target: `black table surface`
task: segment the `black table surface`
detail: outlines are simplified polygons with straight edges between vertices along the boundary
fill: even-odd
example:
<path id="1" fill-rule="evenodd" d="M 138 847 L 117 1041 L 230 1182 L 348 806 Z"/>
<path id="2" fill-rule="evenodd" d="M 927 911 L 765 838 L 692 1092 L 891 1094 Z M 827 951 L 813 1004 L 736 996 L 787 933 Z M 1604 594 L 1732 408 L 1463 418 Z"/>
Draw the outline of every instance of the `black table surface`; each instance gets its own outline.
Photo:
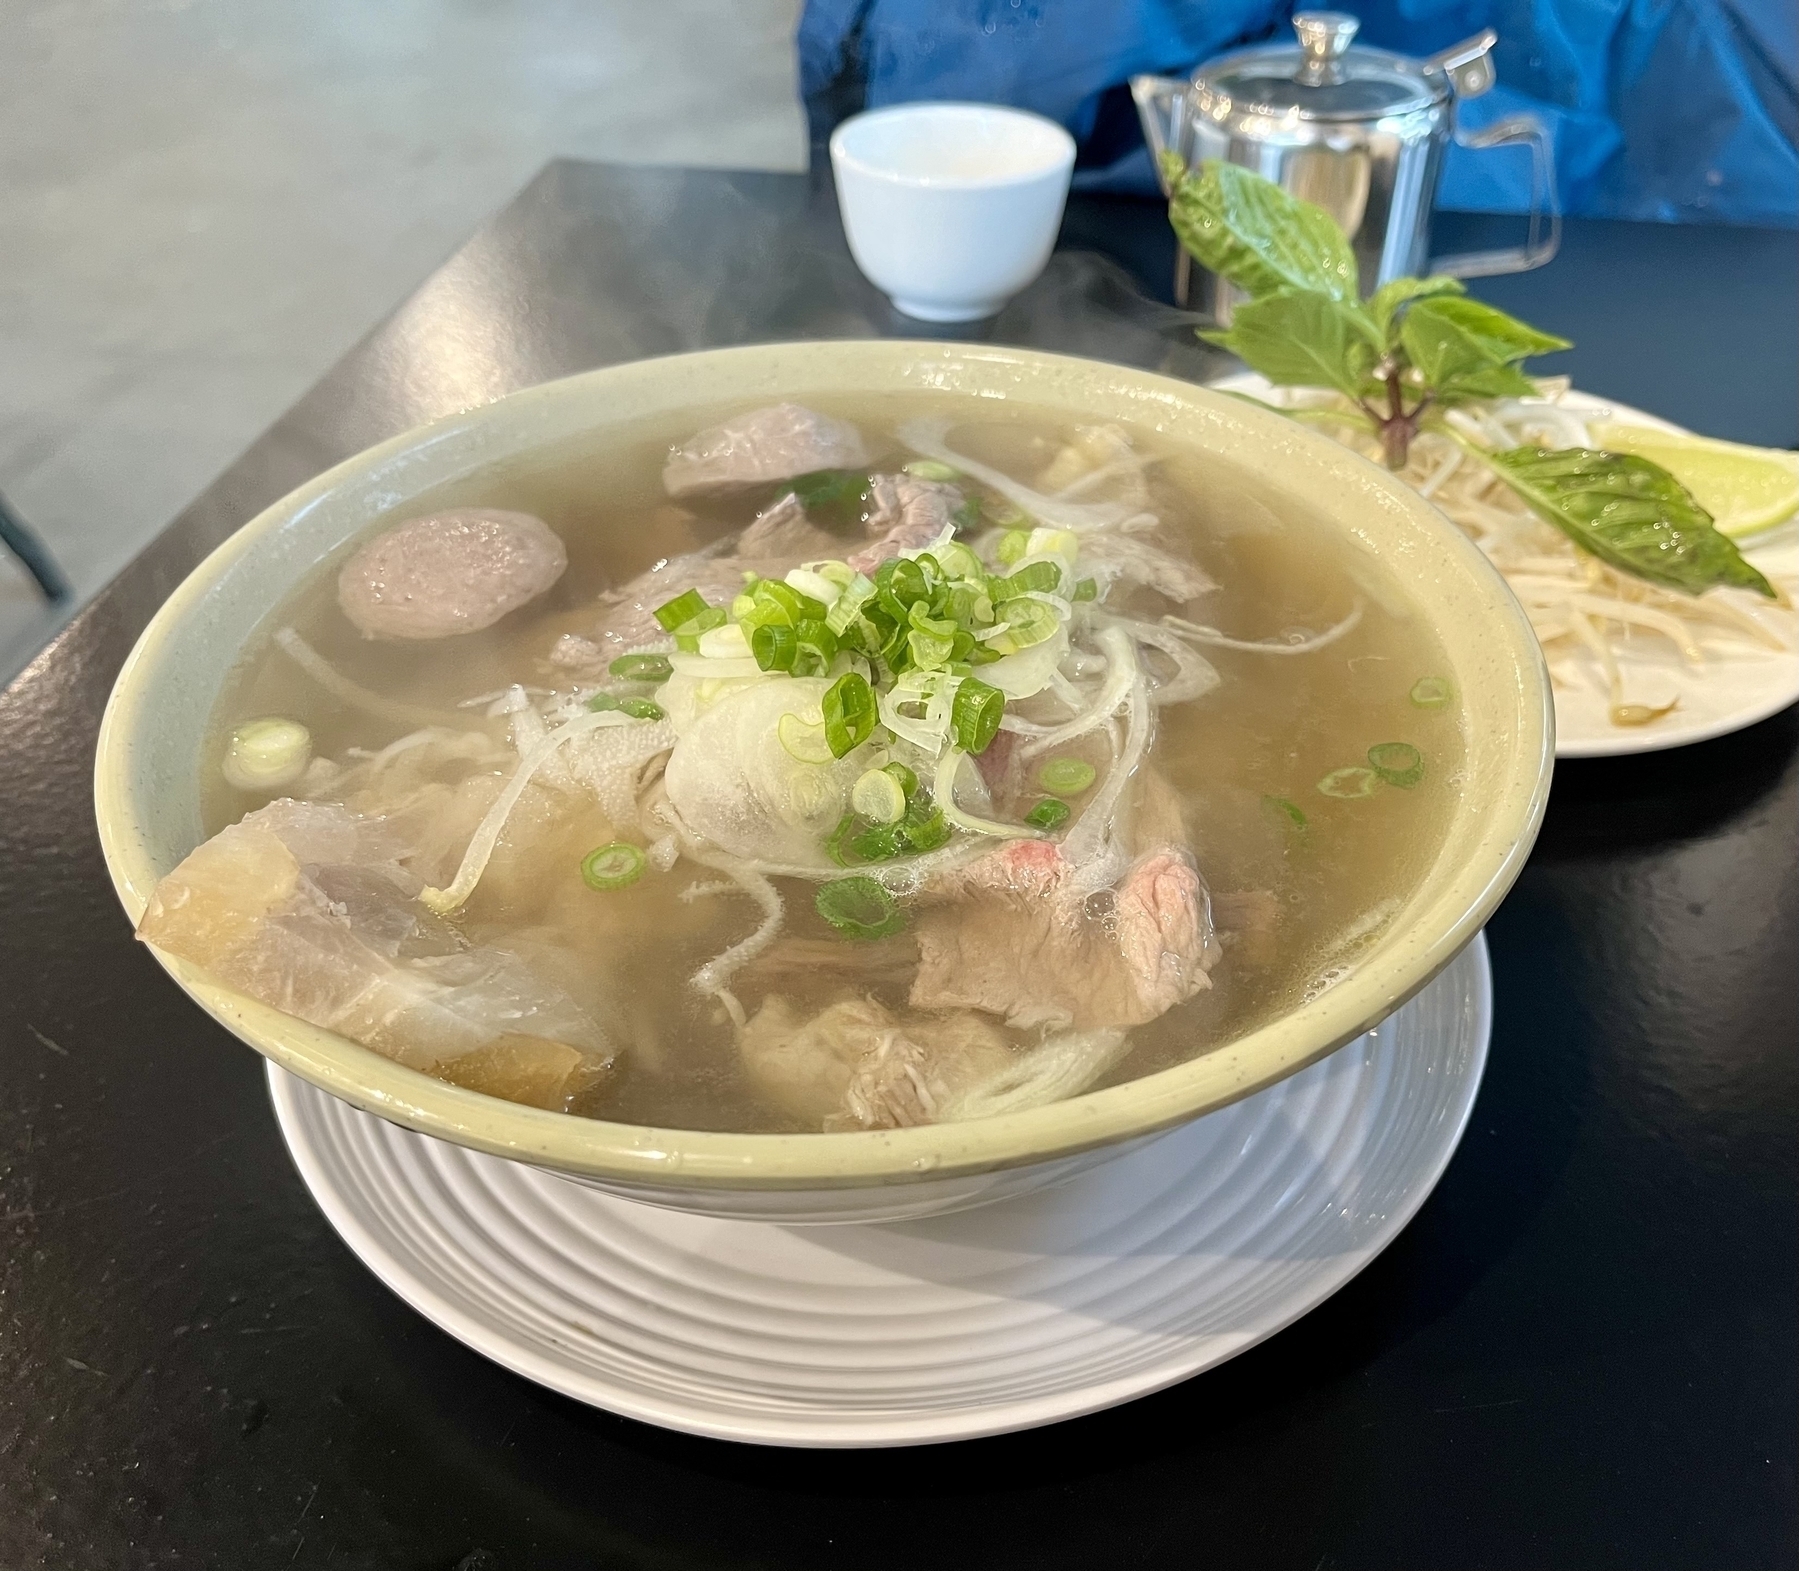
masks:
<path id="1" fill-rule="evenodd" d="M 119 665 L 152 610 L 212 543 L 318 469 L 414 423 L 557 375 L 649 354 L 756 339 L 913 333 L 854 271 L 825 191 L 798 176 L 652 171 L 558 162 L 405 302 L 187 511 L 0 697 L 0 1568 L 315 1567 L 549 1571 L 581 1567 L 1262 1566 L 1286 1568 L 1753 1567 L 1794 1565 L 1799 1262 L 1799 713 L 1674 754 L 1560 766 L 1541 842 L 1490 930 L 1498 1008 L 1489 1068 L 1463 1146 L 1420 1215 L 1368 1270 L 1294 1327 L 1215 1371 L 1116 1411 L 1014 1437 L 897 1452 L 803 1453 L 693 1439 L 590 1410 L 501 1371 L 416 1316 L 361 1267 L 312 1204 L 280 1144 L 258 1058 L 199 1013 L 132 940 L 100 863 L 88 785 L 98 716 Z M 1562 257 L 1545 271 L 1476 285 L 1477 292 L 1577 341 L 1564 364 L 1582 385 L 1723 436 L 1788 446 L 1795 438 L 1795 253 L 1791 234 L 1573 222 Z M 1220 368 L 1165 299 L 1173 241 L 1153 204 L 1076 200 L 1050 271 L 980 336 L 1117 359 L 1198 377 Z M 1493 222 L 1448 220 L 1459 244 Z"/>

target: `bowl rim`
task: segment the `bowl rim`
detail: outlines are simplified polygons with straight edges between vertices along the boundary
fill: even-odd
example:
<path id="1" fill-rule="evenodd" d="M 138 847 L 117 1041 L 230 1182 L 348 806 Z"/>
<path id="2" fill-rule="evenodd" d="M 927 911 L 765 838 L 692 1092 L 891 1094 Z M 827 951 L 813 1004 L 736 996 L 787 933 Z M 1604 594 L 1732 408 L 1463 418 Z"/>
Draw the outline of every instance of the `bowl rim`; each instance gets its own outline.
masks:
<path id="1" fill-rule="evenodd" d="M 1077 156 L 1076 141 L 1059 122 L 1030 110 L 969 100 L 919 100 L 861 110 L 838 125 L 829 137 L 828 150 L 834 164 L 870 181 L 910 190 L 979 193 L 1030 185 L 1050 179 L 1067 179 Z M 1044 158 L 1023 169 L 974 175 L 908 173 L 872 160 L 866 151 L 857 148 L 857 133 L 885 123 L 934 118 L 990 121 L 1000 124 L 1014 124 L 1042 140 Z"/>
<path id="2" fill-rule="evenodd" d="M 104 857 L 122 906 L 135 926 L 158 875 L 132 802 L 131 747 L 173 630 L 203 609 L 213 587 L 266 539 L 333 496 L 419 452 L 478 436 L 501 413 L 529 431 L 532 416 L 597 385 L 687 371 L 690 379 L 729 384 L 733 371 L 752 382 L 757 363 L 848 355 L 891 375 L 883 390 L 954 385 L 939 379 L 958 364 L 976 363 L 1017 377 L 1098 374 L 1153 407 L 1205 413 L 1343 468 L 1355 491 L 1459 565 L 1488 609 L 1518 679 L 1518 769 L 1483 787 L 1475 846 L 1429 909 L 1417 911 L 1417 891 L 1392 929 L 1346 979 L 1246 1035 L 1164 1070 L 1037 1109 L 962 1123 L 854 1132 L 778 1134 L 684 1130 L 578 1117 L 531 1108 L 454 1086 L 208 980 L 198 967 L 152 949 L 158 961 L 205 1011 L 264 1056 L 367 1112 L 474 1149 L 628 1187 L 733 1190 L 795 1190 L 881 1185 L 974 1175 L 1059 1158 L 1166 1129 L 1248 1095 L 1318 1060 L 1378 1023 L 1431 981 L 1477 933 L 1515 880 L 1542 823 L 1553 765 L 1554 723 L 1549 680 L 1537 639 L 1522 608 L 1483 553 L 1424 498 L 1379 467 L 1320 434 L 1228 394 L 1134 367 L 1002 345 L 884 339 L 741 345 L 625 362 L 534 386 L 403 432 L 332 467 L 257 514 L 195 566 L 144 628 L 117 677 L 102 719 L 95 759 L 95 811 Z M 1445 904 L 1456 913 L 1422 943 L 1399 943 Z M 731 402 L 809 395 L 764 381 Z M 1469 815 L 1460 811 L 1446 831 L 1446 843 Z"/>

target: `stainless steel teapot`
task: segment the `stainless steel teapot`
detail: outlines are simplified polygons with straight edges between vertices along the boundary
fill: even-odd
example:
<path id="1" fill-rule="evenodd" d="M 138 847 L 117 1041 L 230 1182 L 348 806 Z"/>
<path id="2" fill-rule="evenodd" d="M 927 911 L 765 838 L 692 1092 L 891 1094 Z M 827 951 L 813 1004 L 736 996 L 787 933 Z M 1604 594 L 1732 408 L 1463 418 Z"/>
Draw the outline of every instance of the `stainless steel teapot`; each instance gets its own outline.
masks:
<path id="1" fill-rule="evenodd" d="M 1432 272 L 1468 277 L 1529 270 L 1551 260 L 1559 247 L 1560 221 L 1549 134 L 1536 116 L 1514 114 L 1472 134 L 1455 128 L 1455 103 L 1486 92 L 1496 80 L 1490 54 L 1498 36 L 1491 29 L 1422 62 L 1381 50 L 1351 47 L 1360 22 L 1353 15 L 1328 11 L 1299 13 L 1292 18 L 1298 44 L 1245 49 L 1206 63 L 1189 80 L 1139 75 L 1130 82 L 1147 140 L 1158 165 L 1168 149 L 1190 166 L 1216 158 L 1246 167 L 1332 213 L 1352 243 L 1364 295 L 1394 277 Z M 1522 247 L 1428 258 L 1429 227 L 1445 152 L 1451 138 L 1474 150 L 1517 144 L 1530 148 L 1533 174 L 1528 239 Z M 1176 298 L 1226 322 L 1240 292 L 1193 265 L 1183 250 L 1177 269 Z"/>

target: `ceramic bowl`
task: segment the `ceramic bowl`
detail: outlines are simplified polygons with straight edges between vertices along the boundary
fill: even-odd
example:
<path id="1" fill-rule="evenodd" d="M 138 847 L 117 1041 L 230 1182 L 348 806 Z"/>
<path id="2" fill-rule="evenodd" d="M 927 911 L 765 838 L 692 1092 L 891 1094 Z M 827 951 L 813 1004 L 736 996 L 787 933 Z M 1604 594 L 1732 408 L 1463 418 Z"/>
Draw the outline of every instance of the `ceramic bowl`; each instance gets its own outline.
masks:
<path id="1" fill-rule="evenodd" d="M 1075 140 L 1058 124 L 1034 113 L 990 105 L 950 103 L 914 103 L 872 110 L 846 120 L 832 135 L 830 148 L 839 207 L 850 251 L 862 272 L 906 315 L 933 323 L 969 321 L 993 315 L 1042 271 L 1055 244 L 1075 159 Z"/>
<path id="2" fill-rule="evenodd" d="M 128 917 L 138 920 L 154 884 L 203 838 L 198 760 L 209 717 L 235 659 L 293 588 L 379 520 L 406 516 L 411 498 L 575 440 L 598 443 L 656 420 L 698 428 L 725 410 L 770 402 L 940 389 L 1023 401 L 1072 423 L 1117 420 L 1153 430 L 1206 464 L 1211 496 L 1329 522 L 1354 549 L 1378 556 L 1437 634 L 1463 713 L 1467 768 L 1441 851 L 1374 949 L 1336 985 L 1279 1019 L 1174 1068 L 1032 1111 L 965 1123 L 870 1132 L 789 1135 L 694 1132 L 588 1120 L 519 1106 L 446 1084 L 211 982 L 193 967 L 158 955 L 175 980 L 219 1022 L 273 1061 L 361 1108 L 432 1136 L 569 1175 L 625 1197 L 707 1214 L 799 1222 L 876 1221 L 956 1209 L 1051 1184 L 1295 1072 L 1382 1021 L 1434 977 L 1477 932 L 1516 877 L 1540 824 L 1554 752 L 1550 690 L 1538 644 L 1519 606 L 1480 552 L 1413 491 L 1332 441 L 1238 399 L 1130 368 L 1000 347 L 880 341 L 764 345 L 635 362 L 540 386 L 395 438 L 325 473 L 246 524 L 193 571 L 149 624 L 120 674 L 103 721 L 96 764 L 96 814 L 107 863 Z"/>

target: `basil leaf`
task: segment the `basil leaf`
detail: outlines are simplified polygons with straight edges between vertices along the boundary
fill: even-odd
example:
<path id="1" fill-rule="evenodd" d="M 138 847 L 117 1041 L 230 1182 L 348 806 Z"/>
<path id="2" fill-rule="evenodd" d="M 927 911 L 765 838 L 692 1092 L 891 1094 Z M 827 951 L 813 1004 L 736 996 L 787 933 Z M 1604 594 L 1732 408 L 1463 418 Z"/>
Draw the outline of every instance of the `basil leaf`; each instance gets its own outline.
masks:
<path id="1" fill-rule="evenodd" d="M 1276 184 L 1235 165 L 1207 159 L 1198 174 L 1188 173 L 1174 186 L 1169 218 L 1182 244 L 1204 266 L 1258 297 L 1286 288 L 1314 291 L 1340 303 L 1354 305 L 1358 298 L 1357 267 L 1348 240 L 1325 209 L 1293 197 Z"/>
<path id="2" fill-rule="evenodd" d="M 1537 385 L 1514 364 L 1494 364 L 1482 369 L 1459 375 L 1436 389 L 1438 403 L 1451 404 L 1471 399 L 1517 397 L 1534 397 L 1538 395 Z"/>
<path id="3" fill-rule="evenodd" d="M 1407 311 L 1399 327 L 1399 339 L 1410 362 L 1433 391 L 1439 403 L 1470 397 L 1527 396 L 1535 392 L 1534 386 L 1510 360 L 1516 357 L 1503 353 L 1499 341 L 1477 333 L 1457 318 L 1450 308 L 1476 302 L 1442 298 L 1420 300 Z"/>
<path id="4" fill-rule="evenodd" d="M 1465 297 L 1439 298 L 1419 307 L 1437 318 L 1451 322 L 1481 342 L 1498 361 L 1511 362 L 1572 347 L 1570 341 L 1540 331 L 1483 302 Z"/>
<path id="5" fill-rule="evenodd" d="M 1735 543 L 1716 529 L 1711 518 L 1675 478 L 1659 466 L 1643 458 L 1581 448 L 1557 450 L 1523 447 L 1485 455 L 1536 513 L 1563 531 L 1575 544 L 1617 568 L 1661 586 L 1695 595 L 1719 585 L 1749 588 L 1771 599 L 1779 598 L 1765 577 L 1743 558 Z"/>
<path id="6" fill-rule="evenodd" d="M 1236 354 L 1275 385 L 1330 386 L 1356 398 L 1380 354 L 1379 340 L 1362 312 L 1312 291 L 1284 290 L 1245 302 L 1234 309 L 1230 331 L 1201 333 L 1204 337 Z"/>
<path id="7" fill-rule="evenodd" d="M 1465 287 L 1456 279 L 1443 274 L 1427 277 L 1400 277 L 1380 286 L 1367 301 L 1365 308 L 1385 340 L 1393 341 L 1394 317 L 1400 307 L 1416 299 L 1448 294 L 1462 295 Z"/>
<path id="8" fill-rule="evenodd" d="M 797 476 L 788 482 L 785 489 L 795 495 L 805 508 L 828 507 L 834 504 L 859 503 L 868 490 L 869 480 L 865 471 L 822 470 Z"/>

